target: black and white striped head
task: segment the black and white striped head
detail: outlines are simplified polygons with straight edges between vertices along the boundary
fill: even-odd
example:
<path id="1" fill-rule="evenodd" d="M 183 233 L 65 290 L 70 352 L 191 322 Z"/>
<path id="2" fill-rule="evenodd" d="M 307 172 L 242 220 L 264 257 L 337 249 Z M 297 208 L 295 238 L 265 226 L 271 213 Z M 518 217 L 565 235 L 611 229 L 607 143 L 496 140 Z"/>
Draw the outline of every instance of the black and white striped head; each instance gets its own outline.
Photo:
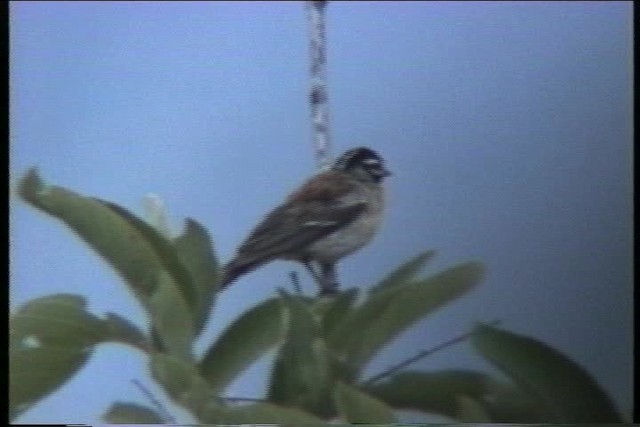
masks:
<path id="1" fill-rule="evenodd" d="M 347 172 L 354 175 L 358 179 L 366 181 L 380 182 L 385 177 L 392 174 L 385 168 L 383 159 L 374 151 L 366 147 L 358 147 L 347 151 L 337 158 L 332 166 L 332 170 Z"/>

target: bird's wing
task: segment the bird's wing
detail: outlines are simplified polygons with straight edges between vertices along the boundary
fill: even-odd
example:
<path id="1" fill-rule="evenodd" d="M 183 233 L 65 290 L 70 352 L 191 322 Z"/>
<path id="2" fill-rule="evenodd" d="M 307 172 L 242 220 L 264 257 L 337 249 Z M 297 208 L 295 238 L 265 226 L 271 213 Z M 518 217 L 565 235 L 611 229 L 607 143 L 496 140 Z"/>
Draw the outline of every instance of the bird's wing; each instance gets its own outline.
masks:
<path id="1" fill-rule="evenodd" d="M 281 205 L 268 214 L 265 218 L 253 231 L 239 249 L 235 260 L 235 264 L 253 264 L 272 259 L 284 254 L 295 253 L 313 242 L 350 223 L 366 208 L 366 201 L 351 197 L 344 197 L 345 194 L 353 194 L 356 185 L 344 175 L 330 172 L 317 175 L 308 181 Z"/>

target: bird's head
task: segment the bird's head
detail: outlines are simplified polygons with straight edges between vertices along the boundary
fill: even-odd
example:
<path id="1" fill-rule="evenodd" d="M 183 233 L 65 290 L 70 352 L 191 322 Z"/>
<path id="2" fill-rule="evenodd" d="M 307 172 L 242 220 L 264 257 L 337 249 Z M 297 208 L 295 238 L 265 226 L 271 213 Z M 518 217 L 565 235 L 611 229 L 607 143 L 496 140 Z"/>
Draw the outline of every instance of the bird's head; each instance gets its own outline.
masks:
<path id="1" fill-rule="evenodd" d="M 391 175 L 391 172 L 384 167 L 384 159 L 374 151 L 366 147 L 359 147 L 348 150 L 335 160 L 332 166 L 331 170 L 346 172 L 363 181 L 372 181 L 378 183 L 384 178 Z"/>

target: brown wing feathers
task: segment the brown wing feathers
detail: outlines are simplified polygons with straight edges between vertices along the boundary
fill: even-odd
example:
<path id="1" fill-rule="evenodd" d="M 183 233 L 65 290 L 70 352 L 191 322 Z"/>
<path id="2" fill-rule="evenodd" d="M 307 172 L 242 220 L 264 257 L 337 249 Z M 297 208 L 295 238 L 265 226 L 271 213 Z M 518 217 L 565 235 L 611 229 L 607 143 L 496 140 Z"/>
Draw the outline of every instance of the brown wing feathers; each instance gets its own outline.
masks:
<path id="1" fill-rule="evenodd" d="M 326 172 L 317 175 L 309 180 L 301 187 L 289 196 L 286 201 L 271 212 L 256 227 L 240 247 L 234 259 L 227 264 L 222 284 L 223 288 L 238 277 L 268 262 L 280 257 L 290 257 L 299 249 L 353 221 L 365 208 L 365 202 L 346 204 L 342 202 L 340 196 L 350 191 L 354 184 L 342 173 Z"/>

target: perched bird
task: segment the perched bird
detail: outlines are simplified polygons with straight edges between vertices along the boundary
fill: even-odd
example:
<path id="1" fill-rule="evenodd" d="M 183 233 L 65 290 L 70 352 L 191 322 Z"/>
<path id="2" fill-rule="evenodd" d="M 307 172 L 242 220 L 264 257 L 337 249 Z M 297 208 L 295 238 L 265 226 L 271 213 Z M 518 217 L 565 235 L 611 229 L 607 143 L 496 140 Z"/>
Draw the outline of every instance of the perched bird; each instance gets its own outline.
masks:
<path id="1" fill-rule="evenodd" d="M 381 183 L 383 179 L 392 174 L 385 168 L 383 159 L 374 151 L 364 146 L 347 151 L 339 157 L 327 171 L 318 173 L 289 195 L 284 202 L 269 213 L 254 229 L 238 249 L 233 259 L 225 267 L 220 288 L 225 288 L 240 276 L 276 259 L 293 260 L 303 263 L 320 287 L 320 294 L 329 294 L 337 291 L 338 286 L 335 263 L 368 243 L 379 228 L 384 207 L 384 192 Z"/>

